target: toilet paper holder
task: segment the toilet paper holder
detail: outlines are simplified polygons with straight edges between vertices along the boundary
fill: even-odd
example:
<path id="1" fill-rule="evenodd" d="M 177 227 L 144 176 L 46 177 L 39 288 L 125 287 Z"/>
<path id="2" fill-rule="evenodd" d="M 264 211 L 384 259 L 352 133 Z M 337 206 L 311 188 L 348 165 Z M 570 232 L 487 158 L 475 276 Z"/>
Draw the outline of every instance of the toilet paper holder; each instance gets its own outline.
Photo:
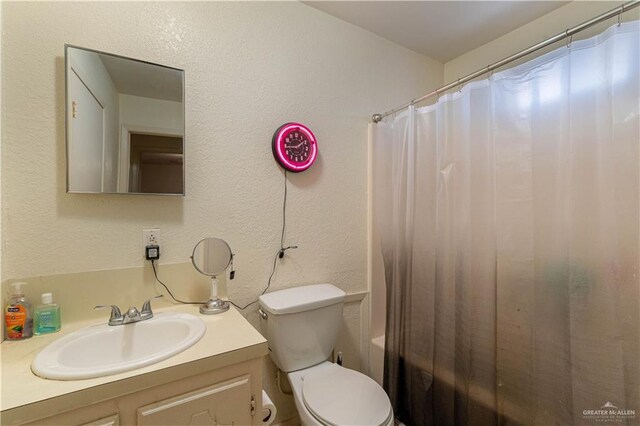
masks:
<path id="1" fill-rule="evenodd" d="M 275 405 L 266 392 L 266 391 L 262 390 L 262 408 L 260 412 L 261 420 L 263 425 L 267 426 L 274 422 L 277 414 L 277 409 Z"/>

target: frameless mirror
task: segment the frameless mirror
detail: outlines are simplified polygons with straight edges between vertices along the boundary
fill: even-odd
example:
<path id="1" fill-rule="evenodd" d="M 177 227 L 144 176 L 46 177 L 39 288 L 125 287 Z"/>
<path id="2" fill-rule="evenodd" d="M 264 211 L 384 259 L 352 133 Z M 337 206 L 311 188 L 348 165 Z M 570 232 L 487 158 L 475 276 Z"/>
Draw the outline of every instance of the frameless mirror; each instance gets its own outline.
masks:
<path id="1" fill-rule="evenodd" d="M 192 261 L 195 268 L 201 273 L 208 276 L 215 276 L 224 272 L 230 265 L 232 258 L 232 253 L 230 247 L 224 240 L 216 238 L 205 238 L 196 244 L 192 256 Z"/>
<path id="2" fill-rule="evenodd" d="M 184 151 L 184 71 L 179 69 L 74 46 L 65 45 L 66 105 L 67 193 L 108 193 L 185 195 L 184 178 L 185 174 Z"/>

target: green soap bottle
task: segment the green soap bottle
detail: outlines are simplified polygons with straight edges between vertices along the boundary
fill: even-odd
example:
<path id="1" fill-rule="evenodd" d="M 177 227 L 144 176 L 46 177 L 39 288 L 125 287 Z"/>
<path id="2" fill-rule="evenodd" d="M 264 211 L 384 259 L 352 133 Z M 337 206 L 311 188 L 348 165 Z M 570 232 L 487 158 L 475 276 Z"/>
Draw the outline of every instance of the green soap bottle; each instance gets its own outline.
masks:
<path id="1" fill-rule="evenodd" d="M 52 293 L 44 293 L 41 295 L 42 305 L 35 308 L 34 315 L 35 324 L 34 333 L 37 335 L 52 333 L 57 332 L 61 329 L 60 308 L 57 304 L 53 303 Z"/>

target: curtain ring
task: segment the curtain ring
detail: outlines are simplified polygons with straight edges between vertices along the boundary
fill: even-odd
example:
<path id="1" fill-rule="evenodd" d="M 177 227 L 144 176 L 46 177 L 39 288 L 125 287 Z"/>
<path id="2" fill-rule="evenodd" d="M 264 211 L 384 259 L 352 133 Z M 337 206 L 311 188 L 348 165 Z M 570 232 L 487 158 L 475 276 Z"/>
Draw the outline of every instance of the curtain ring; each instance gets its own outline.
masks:
<path id="1" fill-rule="evenodd" d="M 436 99 L 436 103 L 439 102 L 439 89 L 436 89 L 435 92 Z"/>
<path id="2" fill-rule="evenodd" d="M 460 84 L 460 79 L 457 80 L 458 86 L 458 92 L 460 92 L 461 94 L 462 90 L 462 86 Z"/>
<path id="3" fill-rule="evenodd" d="M 492 77 L 494 72 L 493 71 L 491 68 L 491 65 L 487 65 L 486 70 L 486 72 L 488 75 L 487 79 L 490 80 L 491 80 Z"/>
<path id="4" fill-rule="evenodd" d="M 567 40 L 566 47 L 569 48 L 570 48 L 572 41 L 572 35 L 569 35 L 568 32 L 570 30 L 566 30 L 565 33 L 565 37 Z"/>
<path id="5" fill-rule="evenodd" d="M 620 8 L 620 12 L 618 13 L 617 22 L 617 26 L 620 27 L 621 25 L 621 21 L 622 13 L 624 12 L 624 8 L 622 5 Z"/>

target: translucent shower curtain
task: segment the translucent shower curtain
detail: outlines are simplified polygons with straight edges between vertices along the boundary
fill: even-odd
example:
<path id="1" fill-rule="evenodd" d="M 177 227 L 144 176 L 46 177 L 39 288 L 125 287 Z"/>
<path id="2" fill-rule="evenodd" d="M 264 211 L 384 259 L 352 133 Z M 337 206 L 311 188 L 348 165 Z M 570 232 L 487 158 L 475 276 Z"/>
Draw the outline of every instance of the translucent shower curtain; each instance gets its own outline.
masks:
<path id="1" fill-rule="evenodd" d="M 384 384 L 400 420 L 409 425 L 484 424 L 594 424 L 606 421 L 637 425 L 640 421 L 640 246 L 640 59 L 640 26 L 638 21 L 614 26 L 595 38 L 570 44 L 527 63 L 465 86 L 461 91 L 441 97 L 435 105 L 412 109 L 372 127 L 374 222 L 381 237 L 387 292 L 387 322 Z M 617 414 L 596 414 L 611 407 L 617 407 Z"/>

